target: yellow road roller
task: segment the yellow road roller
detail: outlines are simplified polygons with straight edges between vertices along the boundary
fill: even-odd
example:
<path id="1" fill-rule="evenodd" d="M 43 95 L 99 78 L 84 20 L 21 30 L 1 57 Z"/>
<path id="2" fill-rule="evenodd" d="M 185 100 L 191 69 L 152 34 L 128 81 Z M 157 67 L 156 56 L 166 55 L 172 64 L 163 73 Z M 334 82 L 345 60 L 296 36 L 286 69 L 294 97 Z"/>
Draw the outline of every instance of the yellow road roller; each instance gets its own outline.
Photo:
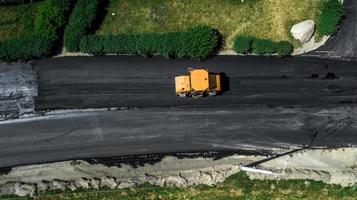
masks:
<path id="1" fill-rule="evenodd" d="M 191 97 L 196 98 L 206 96 L 215 96 L 221 92 L 221 75 L 218 73 L 214 73 L 210 72 L 206 69 L 198 69 L 188 68 L 188 73 L 185 75 L 180 75 L 175 77 L 175 85 L 176 95 L 180 97 Z"/>

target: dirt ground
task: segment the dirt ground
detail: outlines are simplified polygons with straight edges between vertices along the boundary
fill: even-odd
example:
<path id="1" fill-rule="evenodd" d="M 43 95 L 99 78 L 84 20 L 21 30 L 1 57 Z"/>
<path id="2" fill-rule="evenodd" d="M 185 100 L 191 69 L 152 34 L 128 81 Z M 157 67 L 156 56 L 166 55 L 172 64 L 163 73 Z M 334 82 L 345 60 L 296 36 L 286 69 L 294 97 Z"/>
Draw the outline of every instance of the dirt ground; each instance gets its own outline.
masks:
<path id="1" fill-rule="evenodd" d="M 87 188 L 92 188 L 106 186 L 113 188 L 125 188 L 142 184 L 148 182 L 152 184 L 161 186 L 166 185 L 172 185 L 180 187 L 185 187 L 200 184 L 212 185 L 223 181 L 228 177 L 240 171 L 242 166 L 247 166 L 252 163 L 269 158 L 262 156 L 252 156 L 232 155 L 227 157 L 219 159 L 207 158 L 200 157 L 196 158 L 178 158 L 169 156 L 156 163 L 133 167 L 127 164 L 121 164 L 117 166 L 108 166 L 101 164 L 89 164 L 88 162 L 81 160 L 44 164 L 15 167 L 5 172 L 0 176 L 0 190 L 2 194 L 9 194 L 21 191 L 21 187 L 30 188 L 34 188 L 33 192 L 54 189 L 68 189 L 75 190 L 78 185 L 84 186 Z M 253 173 L 248 172 L 249 177 L 253 179 L 309 179 L 321 181 L 331 184 L 339 184 L 343 186 L 349 186 L 357 183 L 357 148 L 344 148 L 342 149 L 320 150 L 304 150 L 275 159 L 255 166 L 260 169 L 273 171 L 281 176 Z M 283 170 L 286 163 L 285 171 Z"/>

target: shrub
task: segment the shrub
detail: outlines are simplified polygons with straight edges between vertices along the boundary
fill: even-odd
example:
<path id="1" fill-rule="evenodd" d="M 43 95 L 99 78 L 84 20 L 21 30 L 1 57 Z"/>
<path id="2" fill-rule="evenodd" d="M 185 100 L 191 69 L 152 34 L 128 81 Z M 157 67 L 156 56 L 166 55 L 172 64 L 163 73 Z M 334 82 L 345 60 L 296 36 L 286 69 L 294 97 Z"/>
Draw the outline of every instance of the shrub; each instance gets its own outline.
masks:
<path id="1" fill-rule="evenodd" d="M 187 32 L 183 33 L 182 36 L 181 41 L 177 41 L 182 44 L 181 45 L 177 53 L 178 56 L 192 59 L 196 59 L 200 60 L 205 58 L 212 54 L 217 50 L 219 42 L 219 35 L 217 31 L 207 26 L 196 26 L 198 27 L 189 28 Z"/>
<path id="2" fill-rule="evenodd" d="M 66 21 L 66 15 L 69 9 L 70 5 L 70 0 L 45 0 L 43 4 L 40 7 L 35 19 L 35 32 L 42 37 L 52 41 L 59 39 L 61 33 L 61 29 L 62 29 Z"/>
<path id="3" fill-rule="evenodd" d="M 317 25 L 317 32 L 323 35 L 329 35 L 335 33 L 337 30 L 338 25 L 340 22 L 345 12 L 345 10 L 343 4 L 338 0 L 325 0 L 323 3 L 322 7 L 321 14 L 319 17 Z"/>
<path id="4" fill-rule="evenodd" d="M 65 30 L 64 37 L 64 44 L 65 48 L 69 51 L 78 51 L 79 49 L 79 45 L 82 38 L 86 35 L 88 30 L 90 27 L 96 16 L 96 13 L 98 8 L 99 0 L 78 0 L 73 10 L 69 20 L 69 24 L 67 26 Z"/>
<path id="5" fill-rule="evenodd" d="M 28 2 L 28 0 L 0 0 L 0 6 L 3 5 L 11 5 L 22 4 Z"/>
<path id="6" fill-rule="evenodd" d="M 215 52 L 219 45 L 219 36 L 216 30 L 205 26 L 201 26 L 197 27 L 191 28 L 184 32 L 154 33 L 132 34 L 104 35 L 91 35 L 83 38 L 80 44 L 80 51 L 97 55 L 112 54 L 110 53 L 119 54 L 135 54 L 148 55 L 159 54 L 168 57 L 181 57 L 193 59 L 203 59 Z"/>
<path id="7" fill-rule="evenodd" d="M 238 53 L 242 54 L 246 54 L 251 52 L 252 44 L 253 40 L 254 42 L 254 37 L 250 36 L 235 36 L 233 39 L 233 50 L 237 52 Z"/>
<path id="8" fill-rule="evenodd" d="M 253 53 L 260 55 L 267 54 L 269 55 L 275 53 L 276 51 L 276 43 L 271 40 L 263 39 L 255 39 L 252 44 L 252 49 Z"/>
<path id="9" fill-rule="evenodd" d="M 271 40 L 261 39 L 255 38 L 251 36 L 240 36 L 238 35 L 234 37 L 233 42 L 234 42 L 233 46 L 233 50 L 237 52 L 242 54 L 253 53 L 260 55 L 264 55 L 265 54 L 270 55 L 274 53 L 276 53 L 280 56 L 285 56 L 289 55 L 293 52 L 294 48 L 294 47 L 290 42 L 286 41 L 274 42 Z"/>
<path id="10" fill-rule="evenodd" d="M 281 56 L 287 56 L 291 54 L 293 52 L 294 48 L 294 47 L 290 42 L 286 41 L 282 41 L 277 43 L 276 44 L 276 53 Z"/>
<path id="11" fill-rule="evenodd" d="M 32 59 L 39 58 L 50 55 L 52 46 L 50 41 L 44 38 L 34 35 L 25 37 L 17 38 L 13 38 L 0 43 L 0 59 L 6 61 L 17 61 L 19 60 L 23 61 Z"/>
<path id="12" fill-rule="evenodd" d="M 52 49 L 55 45 L 56 41 L 60 38 L 62 28 L 65 23 L 66 19 L 66 15 L 68 11 L 70 6 L 71 0 L 46 0 L 41 5 L 35 19 L 35 32 L 30 36 L 25 36 L 17 38 L 13 38 L 0 43 L 0 59 L 6 61 L 17 61 L 19 60 L 24 61 L 37 58 L 48 56 L 52 53 Z"/>
<path id="13" fill-rule="evenodd" d="M 143 34 L 129 34 L 107 35 L 93 35 L 87 36 L 83 38 L 80 44 L 80 50 L 83 52 L 89 53 L 97 55 L 114 54 L 135 54 L 148 55 L 159 54 L 168 57 L 176 55 L 176 47 L 180 45 L 174 42 L 181 36 L 181 33 L 164 33 L 160 34 L 154 33 L 145 33 Z"/>

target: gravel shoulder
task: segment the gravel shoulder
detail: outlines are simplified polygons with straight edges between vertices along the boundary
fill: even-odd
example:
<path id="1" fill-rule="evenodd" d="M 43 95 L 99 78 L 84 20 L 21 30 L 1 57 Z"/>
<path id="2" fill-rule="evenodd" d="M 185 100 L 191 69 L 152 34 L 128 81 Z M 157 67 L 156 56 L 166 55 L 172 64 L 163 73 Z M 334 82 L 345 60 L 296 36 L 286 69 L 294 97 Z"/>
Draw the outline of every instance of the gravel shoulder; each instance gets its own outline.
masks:
<path id="1" fill-rule="evenodd" d="M 16 118 L 24 114 L 33 112 L 35 107 L 34 100 L 34 96 L 37 96 L 37 87 L 36 78 L 31 66 L 27 64 L 15 63 L 13 64 L 0 64 L 0 121 L 5 119 Z"/>
<path id="2" fill-rule="evenodd" d="M 169 156 L 156 163 L 133 167 L 124 163 L 119 163 L 115 166 L 108 166 L 101 164 L 91 164 L 82 160 L 67 161 L 63 162 L 15 167 L 5 174 L 0 175 L 0 190 L 2 194 L 15 194 L 23 196 L 31 196 L 39 192 L 57 189 L 62 190 L 75 190 L 81 188 L 87 189 L 90 188 L 98 189 L 103 187 L 116 188 L 126 188 L 145 183 L 149 183 L 160 186 L 170 186 L 185 187 L 198 184 L 213 185 L 240 171 L 243 166 L 268 158 L 264 156 L 245 156 L 236 154 L 216 160 L 216 159 L 200 157 L 196 158 L 178 158 Z M 355 148 L 345 148 L 341 149 L 319 150 L 304 150 L 297 153 L 281 157 L 256 166 L 257 168 L 281 172 L 287 157 L 289 157 L 284 173 L 278 179 L 305 179 L 321 181 L 331 184 L 339 184 L 345 186 L 350 186 L 357 183 L 356 168 L 357 160 L 357 152 Z M 253 179 L 276 179 L 275 174 L 270 176 L 253 173 L 247 173 Z"/>

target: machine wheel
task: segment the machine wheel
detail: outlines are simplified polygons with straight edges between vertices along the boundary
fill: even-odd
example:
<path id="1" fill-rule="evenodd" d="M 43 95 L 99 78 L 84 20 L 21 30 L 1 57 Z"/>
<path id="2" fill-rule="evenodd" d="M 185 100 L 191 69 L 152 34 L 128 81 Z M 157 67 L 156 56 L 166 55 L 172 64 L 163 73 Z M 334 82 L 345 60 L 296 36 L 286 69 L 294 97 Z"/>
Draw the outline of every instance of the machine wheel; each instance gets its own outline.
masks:
<path id="1" fill-rule="evenodd" d="M 194 93 L 190 96 L 192 96 L 192 98 L 199 98 L 203 97 L 203 93 Z"/>
<path id="2" fill-rule="evenodd" d="M 217 95 L 216 91 L 209 91 L 208 94 L 210 96 L 216 96 Z"/>
<path id="3" fill-rule="evenodd" d="M 185 93 L 179 93 L 179 97 L 184 98 L 188 97 L 187 96 L 187 94 Z"/>

